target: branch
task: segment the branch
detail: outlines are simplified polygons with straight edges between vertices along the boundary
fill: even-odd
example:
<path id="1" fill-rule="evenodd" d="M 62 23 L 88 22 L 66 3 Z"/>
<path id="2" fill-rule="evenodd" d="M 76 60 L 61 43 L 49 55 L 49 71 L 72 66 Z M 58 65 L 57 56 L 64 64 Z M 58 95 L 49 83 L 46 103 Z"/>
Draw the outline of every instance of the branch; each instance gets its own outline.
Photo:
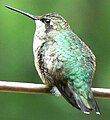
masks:
<path id="1" fill-rule="evenodd" d="M 26 83 L 16 82 L 10 82 L 4 81 L 0 81 L 0 92 L 9 92 L 24 93 L 32 94 L 43 93 L 50 93 L 51 88 L 43 84 Z M 95 97 L 104 98 L 110 98 L 110 89 L 102 88 L 92 88 L 93 93 Z"/>

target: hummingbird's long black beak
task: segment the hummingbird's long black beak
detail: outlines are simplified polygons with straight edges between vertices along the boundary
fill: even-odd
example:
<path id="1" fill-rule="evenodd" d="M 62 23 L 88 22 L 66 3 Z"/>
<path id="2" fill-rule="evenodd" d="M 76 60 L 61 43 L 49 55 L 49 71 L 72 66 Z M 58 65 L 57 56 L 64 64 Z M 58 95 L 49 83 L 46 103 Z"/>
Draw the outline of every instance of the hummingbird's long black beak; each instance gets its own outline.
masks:
<path id="1" fill-rule="evenodd" d="M 22 14 L 34 20 L 35 20 L 39 19 L 33 15 L 30 14 L 26 12 L 20 10 L 7 5 L 4 6 L 9 9 Z"/>

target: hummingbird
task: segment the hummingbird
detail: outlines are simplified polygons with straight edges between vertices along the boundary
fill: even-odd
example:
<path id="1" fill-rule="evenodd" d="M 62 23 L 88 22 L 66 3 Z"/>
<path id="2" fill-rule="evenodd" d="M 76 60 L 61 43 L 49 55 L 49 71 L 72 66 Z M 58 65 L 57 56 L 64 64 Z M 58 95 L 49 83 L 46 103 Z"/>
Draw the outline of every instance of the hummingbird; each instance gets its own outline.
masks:
<path id="1" fill-rule="evenodd" d="M 97 103 L 94 97 L 91 89 L 92 85 L 92 82 L 94 75 L 96 67 L 96 61 L 95 56 L 87 45 L 71 30 L 70 26 L 66 20 L 60 15 L 56 13 L 50 13 L 40 16 L 35 16 L 28 13 L 12 7 L 6 5 L 6 7 L 12 10 L 22 14 L 34 20 L 36 25 L 36 28 L 34 36 L 33 45 L 33 50 L 35 67 L 38 73 L 44 84 L 49 85 L 47 86 L 53 87 L 52 88 L 51 92 L 57 96 L 61 95 L 74 107 L 78 109 L 87 114 L 88 114 L 93 110 L 97 113 L 95 114 L 100 114 L 100 111 Z"/>

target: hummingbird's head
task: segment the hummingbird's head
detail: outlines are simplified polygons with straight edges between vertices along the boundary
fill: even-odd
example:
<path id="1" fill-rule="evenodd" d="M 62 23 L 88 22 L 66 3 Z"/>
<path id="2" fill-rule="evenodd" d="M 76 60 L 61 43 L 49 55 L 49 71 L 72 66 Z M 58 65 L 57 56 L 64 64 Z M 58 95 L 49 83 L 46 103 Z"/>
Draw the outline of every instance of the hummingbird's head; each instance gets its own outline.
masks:
<path id="1" fill-rule="evenodd" d="M 70 27 L 67 22 L 63 17 L 56 13 L 50 13 L 42 16 L 36 17 L 39 19 L 35 20 L 36 24 L 36 26 L 37 28 L 42 27 L 44 27 L 45 32 L 47 33 L 52 31 L 56 31 L 65 30 L 69 29 Z"/>
<path id="2" fill-rule="evenodd" d="M 35 16 L 28 13 L 15 8 L 11 7 L 7 5 L 6 6 L 7 8 L 19 13 L 20 13 L 34 20 L 36 24 L 36 31 L 38 28 L 38 31 L 42 31 L 43 32 L 48 33 L 52 31 L 53 33 L 53 31 L 56 32 L 54 31 L 66 30 L 70 28 L 68 24 L 64 18 L 58 14 L 56 13 L 51 13 L 40 16 Z"/>

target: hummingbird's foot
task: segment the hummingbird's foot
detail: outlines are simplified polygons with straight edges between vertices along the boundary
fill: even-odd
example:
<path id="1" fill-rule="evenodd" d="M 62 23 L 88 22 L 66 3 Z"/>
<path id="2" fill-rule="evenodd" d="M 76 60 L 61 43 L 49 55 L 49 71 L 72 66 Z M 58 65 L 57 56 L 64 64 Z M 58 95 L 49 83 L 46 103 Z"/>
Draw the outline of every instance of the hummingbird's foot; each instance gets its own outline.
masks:
<path id="1" fill-rule="evenodd" d="M 53 88 L 49 91 L 56 96 L 61 96 L 61 94 L 57 88 L 58 87 L 53 86 L 55 87 L 51 87 Z"/>

